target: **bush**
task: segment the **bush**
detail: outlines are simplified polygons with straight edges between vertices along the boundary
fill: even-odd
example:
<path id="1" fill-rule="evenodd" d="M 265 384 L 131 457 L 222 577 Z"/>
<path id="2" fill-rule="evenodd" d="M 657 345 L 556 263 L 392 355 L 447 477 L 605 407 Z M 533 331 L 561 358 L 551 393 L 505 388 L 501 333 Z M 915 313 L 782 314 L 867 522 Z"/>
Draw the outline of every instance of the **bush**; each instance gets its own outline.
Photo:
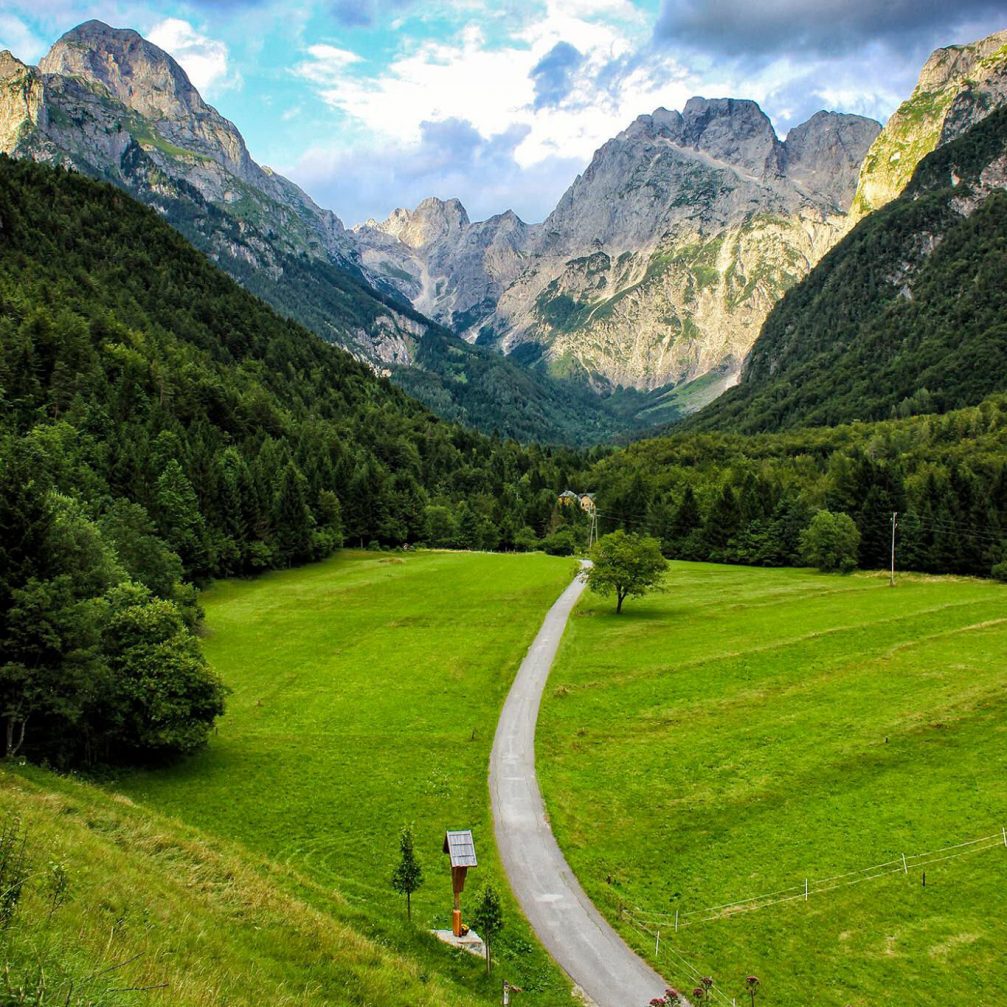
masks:
<path id="1" fill-rule="evenodd" d="M 578 550 L 579 544 L 573 531 L 568 528 L 563 528 L 542 539 L 542 548 L 548 555 L 563 556 L 571 556 Z"/>

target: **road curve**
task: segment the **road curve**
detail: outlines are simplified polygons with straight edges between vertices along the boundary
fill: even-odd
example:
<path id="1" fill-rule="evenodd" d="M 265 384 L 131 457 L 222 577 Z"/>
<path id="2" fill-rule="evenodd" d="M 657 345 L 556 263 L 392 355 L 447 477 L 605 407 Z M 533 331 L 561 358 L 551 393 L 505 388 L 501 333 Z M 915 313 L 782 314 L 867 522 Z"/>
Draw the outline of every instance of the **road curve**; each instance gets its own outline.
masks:
<path id="1" fill-rule="evenodd" d="M 547 820 L 535 770 L 534 735 L 541 697 L 569 616 L 586 583 L 579 575 L 550 609 L 515 678 L 498 723 L 491 756 L 489 779 L 497 845 L 513 892 L 543 945 L 579 988 L 598 1007 L 645 1007 L 652 998 L 662 995 L 667 983 L 627 946 L 591 903 L 560 851 Z"/>

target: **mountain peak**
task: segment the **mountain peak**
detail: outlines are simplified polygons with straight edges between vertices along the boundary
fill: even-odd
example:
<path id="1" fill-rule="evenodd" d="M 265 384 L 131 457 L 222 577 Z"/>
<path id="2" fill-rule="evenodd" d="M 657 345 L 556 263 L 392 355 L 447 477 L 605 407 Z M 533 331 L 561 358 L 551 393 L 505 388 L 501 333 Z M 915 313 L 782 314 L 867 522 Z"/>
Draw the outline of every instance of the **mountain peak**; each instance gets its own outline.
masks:
<path id="1" fill-rule="evenodd" d="M 43 73 L 80 77 L 103 86 L 112 96 L 143 116 L 152 120 L 176 120 L 207 112 L 207 107 L 180 65 L 167 53 L 131 29 L 114 28 L 98 20 L 90 20 L 66 32 L 53 46 L 38 66 Z"/>
<path id="2" fill-rule="evenodd" d="M 0 80 L 6 80 L 27 69 L 27 66 L 15 57 L 10 51 L 5 49 L 0 52 Z"/>
<path id="3" fill-rule="evenodd" d="M 415 249 L 430 245 L 452 234 L 458 234 L 470 223 L 468 215 L 462 203 L 456 198 L 445 200 L 435 197 L 427 197 L 421 201 L 413 211 L 400 208 L 394 210 L 384 222 L 378 223 L 369 220 L 365 226 L 391 235 L 409 247 Z"/>
<path id="4" fill-rule="evenodd" d="M 867 117 L 831 111 L 819 111 L 806 121 L 790 130 L 784 143 L 787 176 L 805 189 L 826 194 L 832 198 L 837 208 L 845 212 L 849 209 L 856 187 L 860 167 L 865 153 L 881 131 L 881 124 Z"/>

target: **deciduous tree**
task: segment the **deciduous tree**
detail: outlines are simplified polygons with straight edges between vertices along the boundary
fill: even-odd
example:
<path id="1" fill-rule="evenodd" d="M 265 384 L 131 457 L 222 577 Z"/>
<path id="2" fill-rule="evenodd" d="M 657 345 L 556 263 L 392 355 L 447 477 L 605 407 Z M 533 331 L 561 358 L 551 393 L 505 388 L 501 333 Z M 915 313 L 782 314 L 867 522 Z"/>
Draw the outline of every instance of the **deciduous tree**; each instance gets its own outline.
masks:
<path id="1" fill-rule="evenodd" d="M 592 549 L 590 555 L 593 564 L 588 573 L 588 584 L 592 591 L 604 596 L 615 594 L 617 601 L 616 613 L 621 613 L 625 598 L 641 596 L 657 587 L 666 571 L 667 562 L 661 552 L 659 542 L 654 538 L 618 530 L 601 538 Z"/>

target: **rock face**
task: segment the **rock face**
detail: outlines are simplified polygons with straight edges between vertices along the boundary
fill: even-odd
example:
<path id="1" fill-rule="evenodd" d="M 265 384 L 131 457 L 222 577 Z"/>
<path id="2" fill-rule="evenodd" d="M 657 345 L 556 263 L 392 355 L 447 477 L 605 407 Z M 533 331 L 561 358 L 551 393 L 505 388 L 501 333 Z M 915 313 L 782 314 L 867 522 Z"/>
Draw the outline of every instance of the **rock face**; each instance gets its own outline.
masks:
<path id="1" fill-rule="evenodd" d="M 472 339 L 529 360 L 542 359 L 553 373 L 585 379 L 601 391 L 620 385 L 651 389 L 719 372 L 729 385 L 773 304 L 843 233 L 861 159 L 881 128 L 871 120 L 822 111 L 781 141 L 757 103 L 742 100 L 693 98 L 681 112 L 660 109 L 639 119 L 598 151 L 543 224 L 528 226 L 509 213 L 472 225 L 458 202 L 426 201 L 412 213 L 399 210 L 383 223 L 370 222 L 353 232 L 366 267 L 390 281 L 418 307 Z"/>
<path id="2" fill-rule="evenodd" d="M 958 137 L 1007 100 L 1007 30 L 970 44 L 937 49 L 925 64 L 914 92 L 894 113 L 864 159 L 851 213 L 855 220 L 884 205 L 903 191 L 921 160 L 935 148 Z"/>
<path id="3" fill-rule="evenodd" d="M 0 152 L 68 166 L 123 186 L 136 198 L 155 207 L 225 269 L 284 310 L 269 294 L 281 287 L 292 265 L 313 262 L 331 278 L 335 269 L 348 286 L 363 279 L 352 240 L 336 215 L 319 207 L 292 182 L 253 162 L 237 128 L 204 102 L 179 65 L 167 54 L 134 32 L 91 20 L 64 34 L 36 68 L 26 67 L 6 52 L 0 54 Z M 366 324 L 334 325 L 330 335 L 353 352 L 377 364 L 410 362 L 425 326 L 413 312 L 401 313 L 377 300 L 368 303 Z"/>
<path id="4" fill-rule="evenodd" d="M 747 359 L 740 384 L 686 423 L 693 430 L 721 429 L 748 433 L 944 411 L 978 403 L 990 394 L 1007 390 L 1007 294 L 1004 247 L 1007 236 L 1007 102 L 923 158 L 905 190 L 856 226 L 830 254 L 774 308 Z"/>

